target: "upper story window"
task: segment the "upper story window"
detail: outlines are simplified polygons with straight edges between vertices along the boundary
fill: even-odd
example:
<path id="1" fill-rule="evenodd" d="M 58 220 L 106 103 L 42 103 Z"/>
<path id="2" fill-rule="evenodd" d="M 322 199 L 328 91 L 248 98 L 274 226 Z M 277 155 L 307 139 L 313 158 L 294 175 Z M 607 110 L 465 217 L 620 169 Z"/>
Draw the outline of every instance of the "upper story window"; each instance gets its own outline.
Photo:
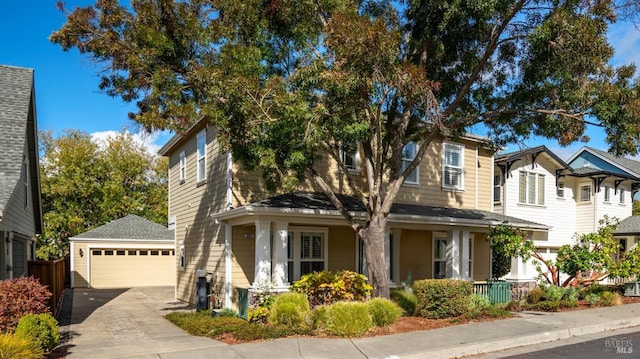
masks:
<path id="1" fill-rule="evenodd" d="M 619 198 L 619 202 L 620 204 L 624 204 L 625 202 L 625 196 L 626 192 L 624 188 L 619 188 L 619 194 L 620 194 Z"/>
<path id="2" fill-rule="evenodd" d="M 413 160 L 417 154 L 418 148 L 417 144 L 414 142 L 409 142 L 403 147 L 402 155 L 401 172 L 404 172 L 409 165 Z M 405 183 L 415 184 L 419 184 L 419 179 L 418 166 L 417 168 L 409 174 L 406 179 Z"/>
<path id="3" fill-rule="evenodd" d="M 580 202 L 590 202 L 591 200 L 591 185 L 582 185 L 580 188 Z"/>
<path id="4" fill-rule="evenodd" d="M 356 147 L 353 145 L 348 146 L 344 145 L 340 149 L 340 153 L 341 159 L 344 164 L 349 172 L 359 172 L 359 154 Z"/>
<path id="5" fill-rule="evenodd" d="M 443 174 L 443 187 L 462 190 L 464 188 L 463 183 L 464 148 L 464 146 L 451 143 L 444 143 Z"/>
<path id="6" fill-rule="evenodd" d="M 496 174 L 494 177 L 493 199 L 493 200 L 496 204 L 497 203 L 501 202 L 502 192 L 502 177 L 500 174 Z"/>
<path id="7" fill-rule="evenodd" d="M 179 178 L 181 182 L 185 180 L 186 178 L 186 159 L 185 152 L 181 151 L 179 155 Z"/>
<path id="8" fill-rule="evenodd" d="M 605 186 L 604 189 L 604 202 L 610 202 L 611 198 L 610 199 L 611 188 L 609 186 Z"/>
<path id="9" fill-rule="evenodd" d="M 562 198 L 566 197 L 565 196 L 565 186 L 564 182 L 558 182 L 557 189 L 557 197 Z"/>
<path id="10" fill-rule="evenodd" d="M 205 179 L 206 161 L 206 130 L 204 129 L 197 134 L 197 182 L 201 182 Z"/>
<path id="11" fill-rule="evenodd" d="M 531 172 L 521 171 L 519 181 L 519 202 L 522 203 L 544 205 L 545 203 L 545 193 L 544 189 L 545 185 L 545 175 Z"/>

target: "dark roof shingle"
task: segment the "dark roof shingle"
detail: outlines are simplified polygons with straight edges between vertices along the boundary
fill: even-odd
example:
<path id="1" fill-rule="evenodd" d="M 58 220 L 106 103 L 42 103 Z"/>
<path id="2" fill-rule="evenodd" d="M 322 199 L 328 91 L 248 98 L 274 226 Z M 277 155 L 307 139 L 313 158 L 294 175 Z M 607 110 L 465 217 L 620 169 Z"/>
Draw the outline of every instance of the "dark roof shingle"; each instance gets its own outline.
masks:
<path id="1" fill-rule="evenodd" d="M 105 224 L 99 227 L 73 237 L 73 239 L 83 239 L 87 238 L 98 239 L 114 239 L 151 240 L 174 240 L 174 231 L 170 230 L 166 227 L 135 215 L 131 214 L 119 219 Z"/>

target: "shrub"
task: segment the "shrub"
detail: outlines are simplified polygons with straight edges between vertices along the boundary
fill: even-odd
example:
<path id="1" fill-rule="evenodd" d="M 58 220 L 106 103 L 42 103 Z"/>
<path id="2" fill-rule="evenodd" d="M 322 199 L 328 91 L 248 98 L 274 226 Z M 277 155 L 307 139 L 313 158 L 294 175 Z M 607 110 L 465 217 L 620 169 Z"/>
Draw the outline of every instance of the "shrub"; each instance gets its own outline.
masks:
<path id="1" fill-rule="evenodd" d="M 489 308 L 491 307 L 491 303 L 488 297 L 478 294 L 474 294 L 469 297 L 468 308 L 467 316 L 471 317 L 475 317 L 479 315 Z"/>
<path id="2" fill-rule="evenodd" d="M 597 293 L 588 293 L 587 295 L 586 293 L 585 300 L 591 305 L 597 305 L 600 301 L 600 295 Z"/>
<path id="3" fill-rule="evenodd" d="M 523 301 L 519 300 L 512 300 L 505 305 L 505 310 L 510 311 L 522 311 L 523 309 Z"/>
<path id="4" fill-rule="evenodd" d="M 391 300 L 383 298 L 374 298 L 366 303 L 374 325 L 381 327 L 387 326 L 394 323 L 397 319 L 401 317 L 403 313 L 403 309 Z"/>
<path id="5" fill-rule="evenodd" d="M 302 278 L 292 284 L 291 290 L 296 292 L 305 294 L 310 302 L 311 306 L 330 304 L 339 301 L 358 301 L 367 299 L 371 295 L 372 287 L 367 282 L 367 278 L 363 275 L 352 271 L 345 270 L 334 273 L 329 271 L 319 272 L 315 272 L 302 276 Z"/>
<path id="6" fill-rule="evenodd" d="M 577 303 L 579 299 L 580 293 L 580 289 L 575 287 L 567 287 L 569 288 L 565 288 L 565 292 L 563 298 L 569 301 Z"/>
<path id="7" fill-rule="evenodd" d="M 268 323 L 274 325 L 283 325 L 289 327 L 305 327 L 305 318 L 309 311 L 309 303 L 306 296 L 301 293 L 292 293 L 285 293 L 277 296 L 273 304 L 268 317 Z"/>
<path id="8" fill-rule="evenodd" d="M 556 312 L 560 310 L 561 306 L 561 305 L 560 301 L 553 301 L 543 300 L 545 301 L 541 301 L 534 304 L 530 304 L 528 305 L 528 309 L 533 310 L 551 312 Z"/>
<path id="9" fill-rule="evenodd" d="M 557 286 L 553 285 L 549 285 L 549 286 L 544 287 L 545 298 L 550 301 L 559 301 L 563 298 L 564 292 L 564 288 Z"/>
<path id="10" fill-rule="evenodd" d="M 217 319 L 229 318 L 228 317 L 214 318 L 205 311 L 195 312 L 197 313 L 183 312 L 173 312 L 166 315 L 167 319 L 177 326 L 181 328 L 191 335 L 200 336 L 205 336 L 212 330 Z"/>
<path id="11" fill-rule="evenodd" d="M 264 306 L 259 306 L 257 307 L 248 309 L 248 321 L 252 323 L 260 323 L 265 324 L 267 323 L 270 310 L 268 307 Z"/>
<path id="12" fill-rule="evenodd" d="M 545 296 L 545 292 L 542 288 L 538 287 L 536 287 L 527 294 L 527 303 L 532 304 L 536 304 L 541 301 L 544 296 Z"/>
<path id="13" fill-rule="evenodd" d="M 333 304 L 329 308 L 329 318 L 326 330 L 332 334 L 344 337 L 352 337 L 361 335 L 368 331 L 373 325 L 373 323 L 366 304 L 361 302 L 338 302 Z"/>
<path id="14" fill-rule="evenodd" d="M 20 318 L 27 314 L 32 314 L 49 313 L 49 309 L 47 303 L 52 294 L 38 280 L 33 277 L 21 277 L 19 278 L 0 281 L 0 332 L 8 332 L 14 330 Z"/>
<path id="15" fill-rule="evenodd" d="M 605 306 L 618 306 L 622 304 L 622 300 L 620 295 L 619 294 L 614 292 L 605 291 L 601 293 L 600 298 L 601 298 L 600 303 Z"/>
<path id="16" fill-rule="evenodd" d="M 54 317 L 47 313 L 43 313 L 39 314 L 29 314 L 21 318 L 19 321 L 15 331 L 15 336 L 30 340 L 42 348 L 44 352 L 48 352 L 55 348 L 58 345 L 60 338 L 58 323 Z"/>
<path id="17" fill-rule="evenodd" d="M 14 359 L 18 358 L 23 359 L 34 359 L 41 358 L 43 355 L 42 349 L 27 338 L 17 337 L 9 333 L 0 334 L 0 359 Z"/>
<path id="18" fill-rule="evenodd" d="M 321 305 L 314 307 L 311 311 L 309 315 L 311 328 L 317 330 L 323 330 L 326 328 L 329 318 L 330 307 L 326 305 Z"/>
<path id="19" fill-rule="evenodd" d="M 445 279 L 428 279 L 414 282 L 413 290 L 416 296 L 416 314 L 426 318 L 437 318 L 453 317 L 460 316 L 468 311 L 469 298 L 473 293 L 473 284 L 469 281 Z"/>
<path id="20" fill-rule="evenodd" d="M 390 294 L 391 299 L 399 305 L 404 311 L 406 315 L 414 315 L 416 306 L 416 298 L 415 294 L 411 291 L 401 289 L 397 290 L 393 290 Z"/>

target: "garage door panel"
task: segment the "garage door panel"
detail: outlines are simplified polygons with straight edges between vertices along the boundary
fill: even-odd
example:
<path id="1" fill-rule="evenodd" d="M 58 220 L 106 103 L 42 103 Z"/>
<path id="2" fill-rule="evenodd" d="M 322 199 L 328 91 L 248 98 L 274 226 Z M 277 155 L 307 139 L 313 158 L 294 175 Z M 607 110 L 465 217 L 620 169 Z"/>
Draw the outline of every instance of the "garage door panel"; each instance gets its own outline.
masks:
<path id="1" fill-rule="evenodd" d="M 105 288 L 147 286 L 175 285 L 175 256 L 172 251 L 168 251 L 168 255 L 162 255 L 162 249 L 145 250 L 127 249 L 121 250 L 101 249 L 91 250 L 91 261 L 90 265 L 91 277 L 91 286 L 95 288 Z M 158 255 L 151 255 L 151 251 L 157 251 Z M 140 254 L 146 251 L 147 255 Z M 101 255 L 97 255 L 99 250 Z"/>

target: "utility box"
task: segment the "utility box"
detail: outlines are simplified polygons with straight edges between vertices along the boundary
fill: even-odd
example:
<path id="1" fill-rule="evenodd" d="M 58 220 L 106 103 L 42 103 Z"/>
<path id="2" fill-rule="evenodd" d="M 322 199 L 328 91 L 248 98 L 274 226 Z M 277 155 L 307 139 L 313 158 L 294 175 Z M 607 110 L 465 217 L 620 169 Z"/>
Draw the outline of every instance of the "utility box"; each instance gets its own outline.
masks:
<path id="1" fill-rule="evenodd" d="M 238 307 L 238 316 L 246 320 L 247 318 L 248 305 L 249 301 L 249 297 L 248 288 L 242 288 L 238 287 L 237 289 L 236 287 L 238 297 L 237 301 Z"/>
<path id="2" fill-rule="evenodd" d="M 198 277 L 196 285 L 196 310 L 199 311 L 208 309 L 208 302 L 209 284 L 206 277 L 207 272 L 203 270 L 197 270 L 196 274 Z"/>

